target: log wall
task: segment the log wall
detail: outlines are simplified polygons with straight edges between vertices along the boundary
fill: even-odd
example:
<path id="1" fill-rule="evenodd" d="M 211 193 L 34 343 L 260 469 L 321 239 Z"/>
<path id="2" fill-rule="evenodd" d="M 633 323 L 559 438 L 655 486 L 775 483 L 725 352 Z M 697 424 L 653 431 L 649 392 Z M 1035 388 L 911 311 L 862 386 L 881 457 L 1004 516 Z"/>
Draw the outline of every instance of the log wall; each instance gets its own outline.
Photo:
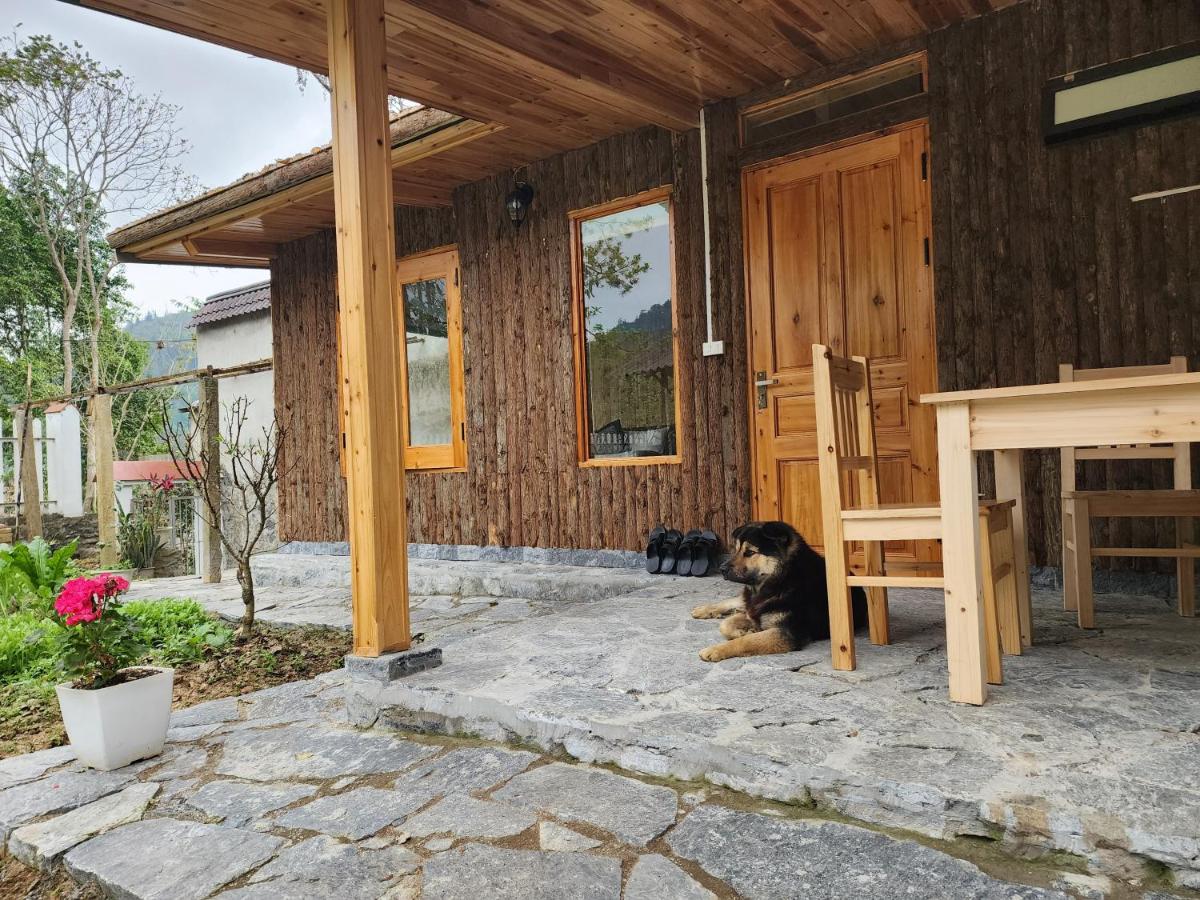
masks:
<path id="1" fill-rule="evenodd" d="M 1046 146 L 1042 137 L 1040 91 L 1051 77 L 1200 38 L 1200 5 L 1191 0 L 1035 0 L 934 33 L 929 39 L 935 280 L 939 377 L 944 390 L 1056 381 L 1059 362 L 1095 367 L 1167 362 L 1171 354 L 1187 354 L 1192 369 L 1200 365 L 1200 192 L 1134 204 L 1131 196 L 1200 182 L 1200 118 L 1193 117 Z M 1036 561 L 1058 565 L 1060 554 L 1059 469 L 1057 452 L 1028 453 L 1029 527 Z M 1093 463 L 1081 468 L 1080 488 L 1171 486 L 1168 462 Z M 1172 521 L 1116 519 L 1095 524 L 1097 543 L 1166 545 L 1174 538 Z M 1156 560 L 1112 560 L 1115 567 L 1154 568 Z M 993 481 L 985 469 L 981 488 L 988 491 Z"/>
<path id="2" fill-rule="evenodd" d="M 538 163 L 512 175 L 467 185 L 455 191 L 452 210 L 397 210 L 398 256 L 457 242 L 461 262 L 467 421 L 467 472 L 409 472 L 410 539 L 419 542 L 586 548 L 636 548 L 659 520 L 684 528 L 706 526 L 725 534 L 749 515 L 745 329 L 742 309 L 741 220 L 732 103 L 710 109 L 710 185 L 714 231 L 714 330 L 727 346 L 725 356 L 705 358 L 700 351 L 705 334 L 698 132 L 677 136 L 651 127 Z M 666 184 L 674 185 L 676 290 L 681 417 L 680 464 L 583 468 L 577 465 L 572 371 L 569 212 Z M 344 487 L 337 465 L 336 373 L 331 339 L 336 325 L 333 235 L 327 232 L 284 247 L 273 267 L 277 403 L 283 419 L 295 420 L 283 452 L 290 476 L 280 489 L 281 537 L 292 540 L 344 540 Z M 504 211 L 504 199 L 516 179 L 530 182 L 537 192 L 525 224 L 514 230 Z"/>
<path id="3" fill-rule="evenodd" d="M 749 514 L 750 479 L 740 189 L 734 103 L 709 109 L 715 336 L 725 341 L 726 355 L 704 359 L 703 256 L 700 230 L 698 137 L 644 129 L 455 191 L 452 210 L 398 210 L 397 238 L 401 255 L 455 242 L 462 262 L 469 465 L 465 474 L 410 473 L 410 536 L 421 542 L 635 548 L 658 520 L 682 527 L 708 525 L 725 534 Z M 1091 367 L 1157 362 L 1181 352 L 1200 367 L 1200 192 L 1133 205 L 1131 195 L 1200 182 L 1200 117 L 1046 146 L 1041 138 L 1040 91 L 1049 77 L 1200 37 L 1200 7 L 1191 0 L 1033 0 L 935 33 L 924 42 L 930 56 L 929 100 L 897 106 L 896 121 L 929 111 L 939 378 L 943 390 L 1054 381 L 1060 361 Z M 579 469 L 575 459 L 567 212 L 668 183 L 675 184 L 682 465 Z M 333 243 L 328 233 L 284 247 L 274 267 L 277 405 L 302 423 L 284 449 L 296 469 L 281 490 L 281 535 L 289 539 L 343 540 L 345 499 L 336 460 Z M 1032 453 L 1027 468 L 1031 546 L 1037 563 L 1058 564 L 1059 540 L 1057 453 Z M 1163 464 L 1111 463 L 1086 468 L 1080 487 L 1167 485 Z M 1097 541 L 1169 541 L 1172 524 L 1117 521 L 1097 524 Z M 525 226 L 515 231 L 504 216 L 503 198 L 518 178 L 538 191 Z M 829 136 L 808 133 L 780 154 L 825 142 Z M 872 113 L 864 129 L 889 125 L 888 114 Z M 844 63 L 825 76 L 845 75 Z"/>

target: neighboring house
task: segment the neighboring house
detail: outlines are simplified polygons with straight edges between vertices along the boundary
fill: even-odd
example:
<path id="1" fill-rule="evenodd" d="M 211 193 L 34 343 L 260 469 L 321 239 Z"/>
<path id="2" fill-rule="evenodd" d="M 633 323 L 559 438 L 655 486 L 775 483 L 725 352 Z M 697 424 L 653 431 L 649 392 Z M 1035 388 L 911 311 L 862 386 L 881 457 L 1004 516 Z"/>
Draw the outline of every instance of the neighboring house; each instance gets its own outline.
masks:
<path id="1" fill-rule="evenodd" d="M 190 322 L 196 333 L 197 362 L 199 367 L 227 368 L 272 357 L 271 286 L 269 280 L 209 296 Z M 229 410 L 239 398 L 247 401 L 241 435 L 242 441 L 263 441 L 265 430 L 272 428 L 275 417 L 273 372 L 269 370 L 218 379 L 221 410 L 221 433 L 223 441 L 229 437 Z M 267 550 L 277 547 L 276 524 L 273 517 L 256 549 Z M 224 522 L 227 526 L 240 519 L 231 515 L 230 494 L 227 486 L 224 492 Z M 274 493 L 269 504 L 273 514 L 277 504 Z"/>
<path id="2" fill-rule="evenodd" d="M 296 422 L 285 445 L 291 478 L 281 486 L 280 536 L 290 540 L 346 540 L 347 481 L 340 473 L 340 384 L 362 387 L 392 364 L 370 329 L 395 320 L 386 303 L 401 302 L 395 366 L 423 391 L 406 416 L 408 539 L 427 543 L 639 550 L 655 523 L 729 531 L 751 517 L 789 519 L 816 541 L 821 530 L 811 365 L 813 343 L 873 358 L 885 501 L 926 502 L 938 492 L 933 412 L 918 399 L 929 391 L 1056 381 L 1060 362 L 1088 367 L 1164 363 L 1172 353 L 1200 363 L 1200 321 L 1195 317 L 1196 193 L 1132 202 L 1195 183 L 1200 117 L 1148 113 L 1112 129 L 1112 111 L 1069 140 L 1044 116 L 1044 92 L 1091 66 L 1135 69 L 1150 55 L 1200 35 L 1200 7 L 1192 0 L 1109 0 L 1094 18 L 1084 4 L 889 0 L 879 3 L 597 4 L 577 16 L 549 14 L 542 4 L 507 4 L 504 15 L 466 16 L 457 7 L 387 1 L 390 92 L 430 104 L 391 122 L 397 299 L 360 295 L 339 315 L 331 148 L 300 155 L 112 233 L 123 259 L 270 268 L 277 408 Z M 323 20 L 204 0 L 146 8 L 136 0 L 82 0 L 88 5 L 307 68 L 330 68 Z M 1057 565 L 1061 538 L 1056 454 L 1029 454 L 1027 524 L 1033 562 Z M 393 475 L 368 452 L 347 470 L 385 511 Z M 338 321 L 356 323 L 351 375 L 338 381 Z M 354 511 L 358 534 L 385 541 L 398 533 L 393 522 L 375 533 L 367 505 Z M 403 417 L 392 397 L 372 395 L 365 416 Z M 368 124 L 343 147 L 347 159 L 361 160 Z M 445 66 L 445 18 L 454 18 L 454 66 Z M 390 428 L 360 433 L 394 455 Z M 1168 472 L 1145 470 L 1144 486 L 1169 486 Z M 1085 76 L 1113 104 L 1100 69 Z M 913 558 L 912 542 L 889 548 L 889 558 Z M 342 226 L 384 220 L 378 209 Z"/>
<path id="3" fill-rule="evenodd" d="M 127 514 L 135 514 L 138 497 L 145 497 L 167 480 L 172 486 L 166 497 L 161 536 L 166 544 L 156 560 L 155 569 L 159 576 L 170 576 L 196 573 L 195 561 L 203 557 L 203 521 L 200 515 L 195 487 L 190 480 L 187 472 L 169 458 L 152 458 L 135 460 L 116 460 L 113 464 L 115 498 L 118 509 Z"/>

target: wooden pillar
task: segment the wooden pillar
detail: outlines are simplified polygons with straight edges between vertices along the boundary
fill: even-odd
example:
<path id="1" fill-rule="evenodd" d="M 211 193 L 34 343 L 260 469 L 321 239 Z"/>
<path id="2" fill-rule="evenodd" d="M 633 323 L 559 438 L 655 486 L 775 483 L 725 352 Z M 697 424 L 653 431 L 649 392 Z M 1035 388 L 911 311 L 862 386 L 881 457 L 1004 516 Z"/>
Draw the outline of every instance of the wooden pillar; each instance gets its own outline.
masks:
<path id="1" fill-rule="evenodd" d="M 393 294 L 395 258 L 386 62 L 386 39 L 383 0 L 330 0 L 328 26 L 330 79 L 332 91 L 334 179 L 340 321 L 345 364 L 342 392 L 347 411 L 347 477 L 352 583 L 353 654 L 375 657 L 386 651 L 410 647 L 402 424 L 398 376 L 399 359 L 397 312 Z"/>
<path id="2" fill-rule="evenodd" d="M 37 455 L 40 449 L 36 445 L 34 432 L 35 420 L 32 410 L 25 408 L 14 419 L 14 425 L 17 429 L 16 436 L 20 441 L 19 476 L 21 503 L 19 512 L 24 540 L 30 540 L 43 535 L 43 523 L 41 505 L 41 486 L 38 474 Z"/>
<path id="3" fill-rule="evenodd" d="M 121 551 L 117 539 L 113 465 L 114 459 L 112 412 L 112 397 L 108 394 L 96 394 L 91 398 L 92 438 L 94 442 L 95 476 L 96 480 L 94 497 L 98 523 L 99 561 L 101 568 L 114 568 L 121 559 Z"/>
<path id="4" fill-rule="evenodd" d="M 218 380 L 210 374 L 199 379 L 201 431 L 204 448 L 202 456 L 206 463 L 202 488 L 208 500 L 204 504 L 206 512 L 204 536 L 205 558 L 202 579 L 204 583 L 217 583 L 221 582 L 222 548 L 219 515 L 221 508 L 220 467 L 220 413 Z"/>

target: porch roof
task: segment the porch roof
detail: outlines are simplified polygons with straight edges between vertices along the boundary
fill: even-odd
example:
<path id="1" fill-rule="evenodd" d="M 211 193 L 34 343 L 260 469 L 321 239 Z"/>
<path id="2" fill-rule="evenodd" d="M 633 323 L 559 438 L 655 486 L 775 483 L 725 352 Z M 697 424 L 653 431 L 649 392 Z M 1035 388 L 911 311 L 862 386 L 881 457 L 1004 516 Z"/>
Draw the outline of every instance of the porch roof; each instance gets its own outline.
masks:
<path id="1" fill-rule="evenodd" d="M 407 121 L 409 153 L 393 152 L 396 203 L 445 206 L 452 187 L 647 125 L 683 130 L 697 126 L 699 109 L 706 103 L 735 96 L 914 37 L 1018 0 L 700 0 L 683 5 L 651 0 L 486 0 L 386 0 L 389 92 L 430 106 L 408 116 L 442 137 L 422 133 L 416 121 Z M 326 4 L 321 0 L 67 0 L 318 73 L 327 71 Z M 231 216 L 224 210 L 219 229 L 203 217 L 157 231 L 167 220 L 159 215 L 114 233 L 113 244 L 127 257 L 146 261 L 267 266 L 275 244 L 333 225 L 332 176 L 324 173 L 327 183 L 296 190 L 283 208 L 271 203 Z M 270 169 L 280 175 L 310 167 L 329 173 L 328 147 Z M 255 176 L 206 196 L 211 205 L 227 204 L 248 179 L 262 188 L 271 179 Z M 186 214 L 202 212 L 202 199 L 176 209 Z M 188 231 L 198 221 L 207 228 Z"/>

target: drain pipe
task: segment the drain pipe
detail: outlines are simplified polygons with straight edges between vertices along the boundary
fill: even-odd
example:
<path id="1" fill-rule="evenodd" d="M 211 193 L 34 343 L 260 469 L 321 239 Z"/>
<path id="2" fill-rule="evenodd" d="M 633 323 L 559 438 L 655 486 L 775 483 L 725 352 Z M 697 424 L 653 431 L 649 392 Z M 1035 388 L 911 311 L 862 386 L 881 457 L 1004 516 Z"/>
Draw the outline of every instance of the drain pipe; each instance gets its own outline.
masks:
<path id="1" fill-rule="evenodd" d="M 705 290 L 706 340 L 703 344 L 702 350 L 704 357 L 723 355 L 723 341 L 713 339 L 712 268 L 712 255 L 709 200 L 709 179 L 705 107 L 700 108 L 700 147 L 702 182 L 701 186 L 702 204 L 702 218 L 704 234 Z"/>

